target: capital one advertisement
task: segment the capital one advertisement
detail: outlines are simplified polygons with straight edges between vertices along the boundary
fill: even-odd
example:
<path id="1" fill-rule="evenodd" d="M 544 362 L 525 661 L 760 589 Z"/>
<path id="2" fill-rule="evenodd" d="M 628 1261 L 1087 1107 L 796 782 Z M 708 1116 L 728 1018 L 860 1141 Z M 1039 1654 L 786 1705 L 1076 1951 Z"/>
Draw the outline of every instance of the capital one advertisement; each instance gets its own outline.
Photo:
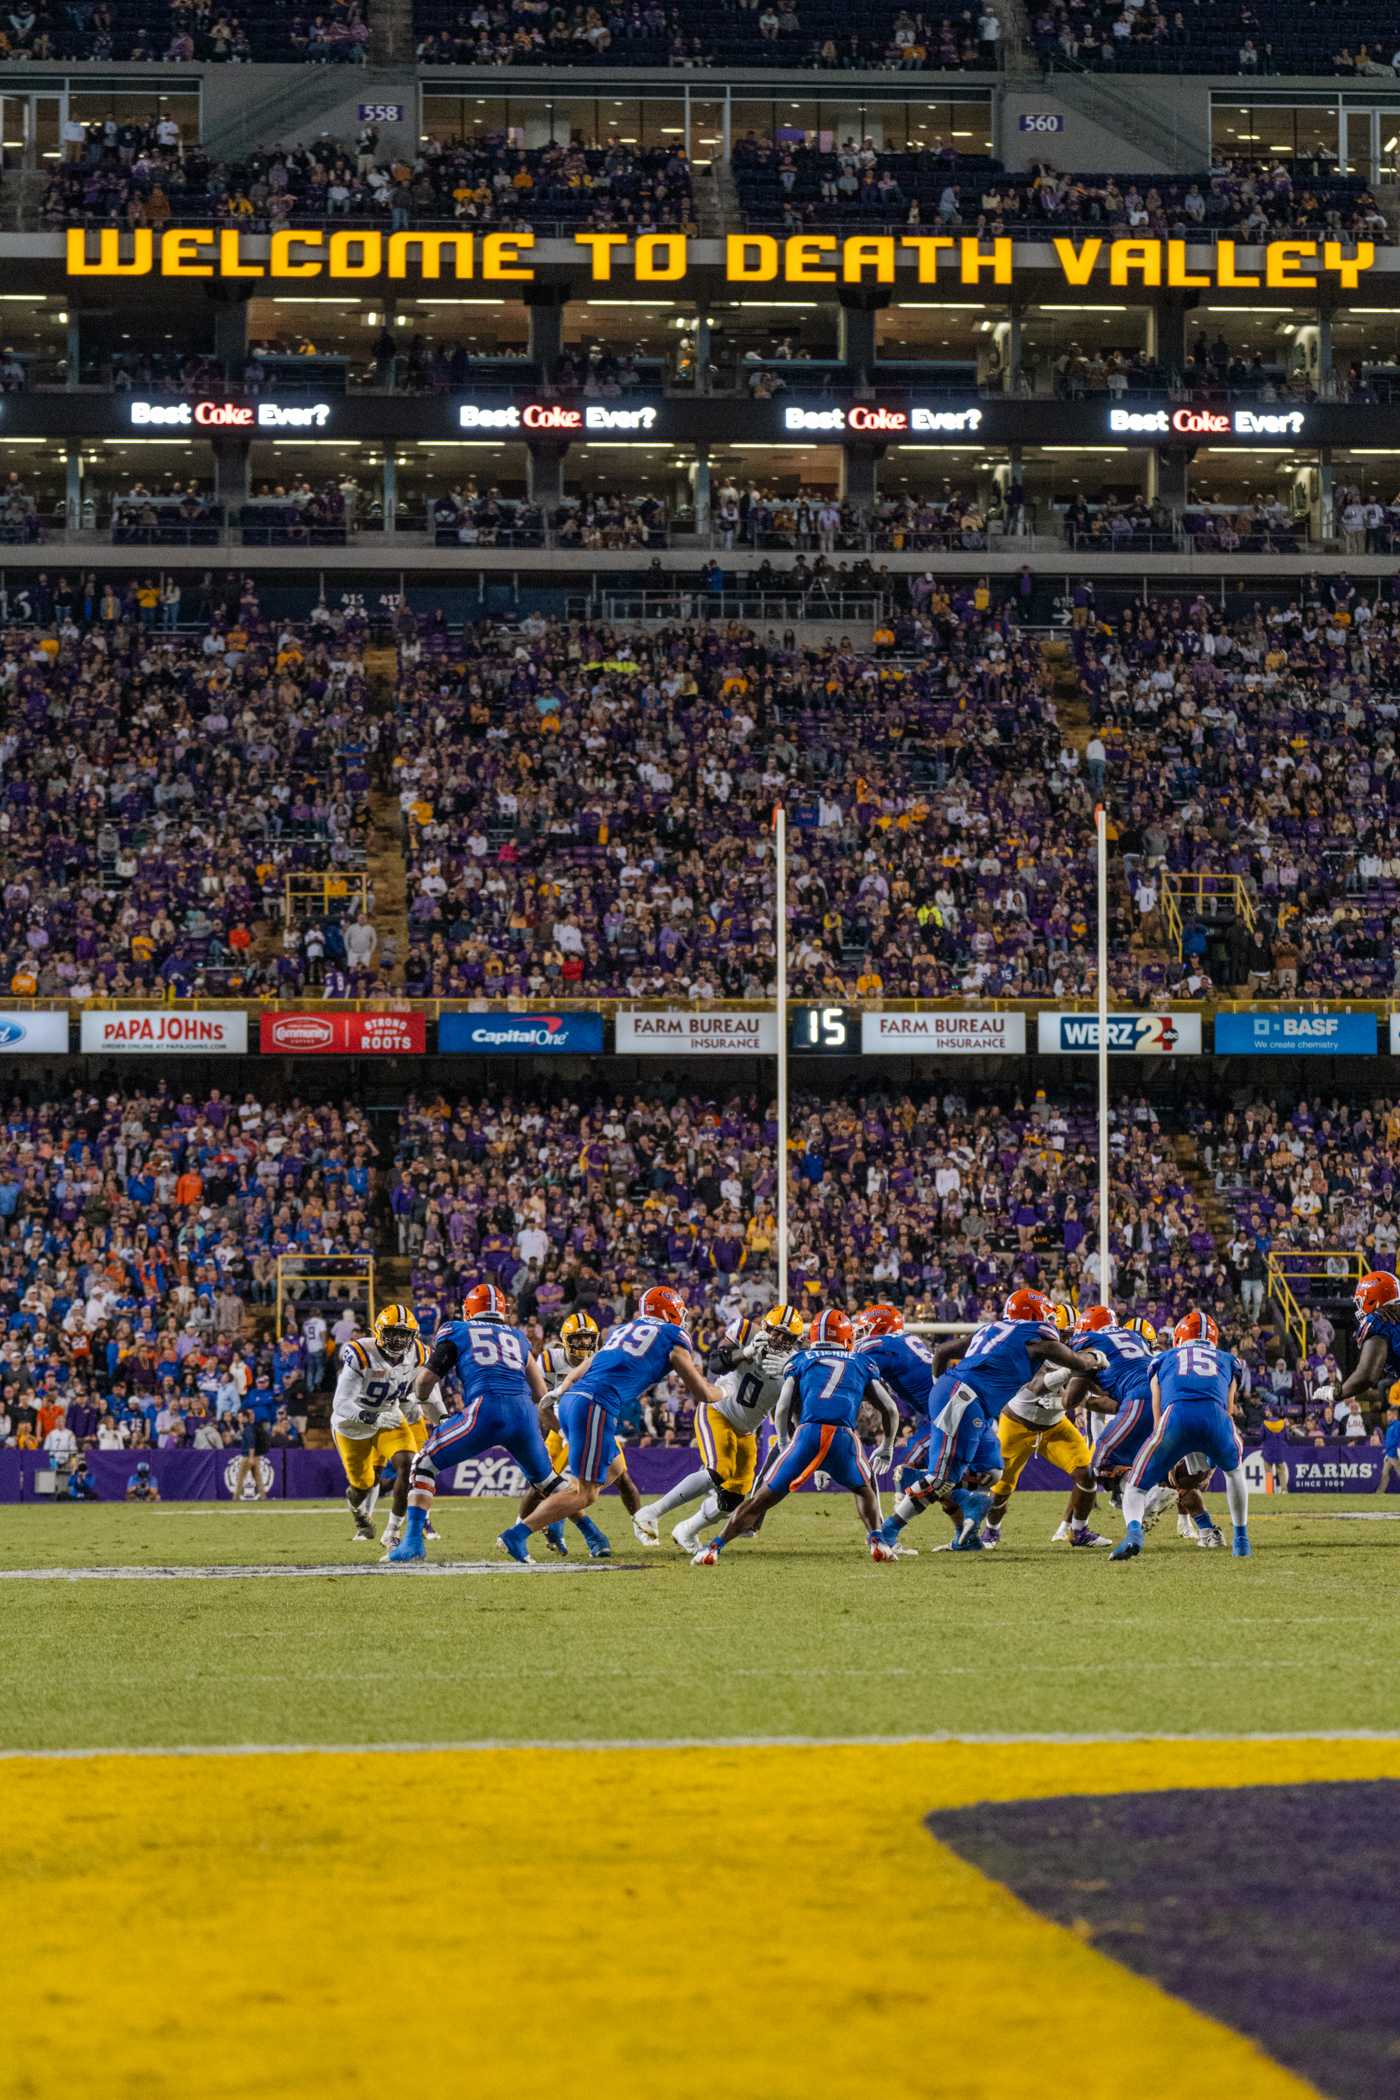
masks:
<path id="1" fill-rule="evenodd" d="M 426 1048 L 426 1019 L 421 1012 L 348 1013 L 313 1010 L 262 1015 L 260 1025 L 260 1047 L 263 1053 L 303 1055 L 422 1055 Z"/>

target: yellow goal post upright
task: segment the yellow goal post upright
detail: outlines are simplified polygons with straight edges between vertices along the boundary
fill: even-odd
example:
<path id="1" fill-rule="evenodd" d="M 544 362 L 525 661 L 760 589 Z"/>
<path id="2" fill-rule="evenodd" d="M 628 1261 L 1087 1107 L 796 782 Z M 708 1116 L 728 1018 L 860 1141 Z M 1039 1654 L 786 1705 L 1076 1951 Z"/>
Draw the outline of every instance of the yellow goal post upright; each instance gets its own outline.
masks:
<path id="1" fill-rule="evenodd" d="M 341 1255 L 281 1255 L 276 1258 L 275 1338 L 282 1339 L 288 1310 L 305 1302 L 329 1305 L 348 1301 L 357 1309 L 363 1305 L 366 1329 L 372 1325 L 376 1310 L 375 1260 L 373 1255 L 348 1253 Z"/>

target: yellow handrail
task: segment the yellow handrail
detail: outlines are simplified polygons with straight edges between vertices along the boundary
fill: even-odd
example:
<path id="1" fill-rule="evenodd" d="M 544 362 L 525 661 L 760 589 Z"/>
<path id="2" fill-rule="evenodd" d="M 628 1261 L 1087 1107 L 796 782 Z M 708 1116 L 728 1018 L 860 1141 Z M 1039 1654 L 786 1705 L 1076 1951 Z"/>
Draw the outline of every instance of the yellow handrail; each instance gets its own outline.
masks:
<path id="1" fill-rule="evenodd" d="M 1287 1336 L 1296 1344 L 1300 1354 L 1306 1354 L 1309 1319 L 1293 1288 L 1294 1280 L 1339 1284 L 1349 1278 L 1354 1286 L 1367 1271 L 1364 1256 L 1356 1249 L 1297 1249 L 1273 1248 L 1266 1258 L 1267 1293 L 1279 1303 Z"/>
<path id="2" fill-rule="evenodd" d="M 373 1255 L 348 1253 L 336 1256 L 279 1255 L 276 1260 L 276 1336 L 279 1341 L 283 1334 L 286 1302 L 298 1285 L 324 1284 L 356 1296 L 363 1290 L 367 1304 L 367 1323 L 372 1324 L 375 1314 L 375 1259 Z M 323 1265 L 329 1261 L 340 1265 L 332 1268 Z"/>
<path id="3" fill-rule="evenodd" d="M 343 907 L 353 895 L 362 914 L 368 914 L 369 876 L 362 870 L 329 869 L 325 870 L 299 870 L 285 874 L 283 897 L 285 919 L 291 923 L 299 914 L 328 912 L 334 904 Z"/>
<path id="4" fill-rule="evenodd" d="M 1229 898 L 1235 916 L 1241 919 L 1250 933 L 1255 932 L 1257 922 L 1253 899 L 1242 877 L 1236 873 L 1204 870 L 1170 870 L 1163 873 L 1160 884 L 1164 919 L 1177 956 L 1181 958 L 1184 927 L 1183 910 L 1201 911 L 1207 899 Z"/>

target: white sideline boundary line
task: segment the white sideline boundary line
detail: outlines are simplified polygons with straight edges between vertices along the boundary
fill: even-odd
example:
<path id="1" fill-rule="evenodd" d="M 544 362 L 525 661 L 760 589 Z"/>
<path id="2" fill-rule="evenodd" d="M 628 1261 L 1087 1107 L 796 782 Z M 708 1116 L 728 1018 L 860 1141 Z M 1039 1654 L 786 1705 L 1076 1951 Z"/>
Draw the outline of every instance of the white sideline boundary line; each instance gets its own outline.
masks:
<path id="1" fill-rule="evenodd" d="M 524 1564 L 505 1559 L 488 1561 L 422 1562 L 386 1566 L 382 1560 L 347 1563 L 308 1564 L 126 1565 L 16 1569 L 0 1569 L 0 1581 L 59 1582 L 117 1581 L 121 1582 L 230 1581 L 281 1577 L 295 1579 L 376 1576 L 393 1577 L 513 1575 L 520 1573 L 543 1575 L 581 1575 L 613 1572 L 611 1562 L 545 1560 Z M 635 1572 L 633 1564 L 627 1563 L 624 1571 Z"/>
<path id="2" fill-rule="evenodd" d="M 467 1755 L 507 1752 L 650 1753 L 659 1751 L 945 1747 L 1092 1747 L 1097 1745 L 1383 1743 L 1400 1743 L 1400 1731 L 1342 1730 L 1338 1731 L 1159 1733 L 944 1733 L 831 1737 L 790 1735 L 696 1738 L 541 1740 L 520 1739 L 420 1740 L 358 1744 L 268 1743 L 72 1748 L 0 1748 L 0 1761 L 82 1761 L 104 1758 L 327 1756 L 395 1756 L 424 1753 Z"/>

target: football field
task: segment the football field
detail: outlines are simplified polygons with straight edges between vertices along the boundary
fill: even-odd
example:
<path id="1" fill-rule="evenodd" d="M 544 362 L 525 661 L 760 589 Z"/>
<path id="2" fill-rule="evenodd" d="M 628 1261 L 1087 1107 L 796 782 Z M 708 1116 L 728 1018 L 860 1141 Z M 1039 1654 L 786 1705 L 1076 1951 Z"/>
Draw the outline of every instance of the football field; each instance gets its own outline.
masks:
<path id="1" fill-rule="evenodd" d="M 807 1496 L 710 1570 L 637 1545 L 615 1500 L 603 1505 L 617 1558 L 513 1568 L 491 1550 L 505 1504 L 440 1499 L 435 1570 L 379 1570 L 378 1549 L 351 1546 L 345 1510 L 313 1505 L 26 1508 L 6 1514 L 0 1572 L 7 1925 L 25 1955 L 25 2012 L 0 2056 L 0 2093 L 19 2096 L 369 2094 L 389 2079 L 492 2097 L 579 2080 L 601 2095 L 1032 2095 L 1049 2091 L 1369 2096 L 1396 2089 L 1391 1984 L 1400 1956 L 1392 1893 L 1400 1859 L 1400 1628 L 1393 1608 L 1400 1500 L 1256 1503 L 1253 1562 L 1195 1548 L 1161 1523 L 1133 1564 L 1050 1545 L 1059 1497 L 1019 1497 L 998 1552 L 949 1557 L 936 1516 L 910 1530 L 919 1558 L 873 1566 L 845 1496 Z M 120 1953 L 137 1929 L 159 1953 Z"/>

